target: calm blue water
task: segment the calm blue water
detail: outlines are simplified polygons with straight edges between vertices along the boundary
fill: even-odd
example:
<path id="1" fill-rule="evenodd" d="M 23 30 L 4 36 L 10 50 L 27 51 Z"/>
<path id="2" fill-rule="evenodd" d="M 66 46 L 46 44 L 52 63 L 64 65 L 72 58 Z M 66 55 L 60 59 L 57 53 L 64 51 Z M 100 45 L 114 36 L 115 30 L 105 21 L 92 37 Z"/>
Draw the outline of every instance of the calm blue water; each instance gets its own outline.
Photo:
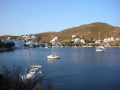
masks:
<path id="1" fill-rule="evenodd" d="M 42 69 L 43 75 L 45 79 L 48 79 L 52 81 L 53 87 L 54 90 L 120 90 L 120 48 L 107 48 L 107 51 L 101 52 L 95 52 L 95 48 L 55 48 L 54 51 L 60 55 L 60 60 L 49 60 L 45 57 L 51 53 L 51 48 L 46 49 L 44 48 L 31 48 L 30 50 L 32 55 L 31 58 L 31 63 L 34 64 L 40 64 L 43 66 Z M 27 55 L 28 51 L 27 49 L 16 49 L 15 51 L 5 52 L 1 52 L 0 55 L 0 68 L 3 64 L 4 65 L 11 67 L 14 64 L 19 65 L 24 68 L 27 67 L 28 61 Z"/>

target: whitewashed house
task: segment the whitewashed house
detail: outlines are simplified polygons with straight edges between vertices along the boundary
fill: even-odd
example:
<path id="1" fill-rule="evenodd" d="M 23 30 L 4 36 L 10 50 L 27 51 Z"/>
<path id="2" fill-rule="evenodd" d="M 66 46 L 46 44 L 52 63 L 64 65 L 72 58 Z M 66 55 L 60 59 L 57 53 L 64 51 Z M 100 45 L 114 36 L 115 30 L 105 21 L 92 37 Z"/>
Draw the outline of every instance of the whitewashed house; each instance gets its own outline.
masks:
<path id="1" fill-rule="evenodd" d="M 101 43 L 101 40 L 96 40 L 95 42 L 96 44 Z"/>
<path id="2" fill-rule="evenodd" d="M 27 43 L 26 41 L 26 45 L 29 45 L 29 47 L 33 47 L 34 44 L 36 44 L 32 41 L 28 41 Z"/>
<path id="3" fill-rule="evenodd" d="M 74 42 L 75 44 L 80 42 L 80 38 L 75 38 Z"/>
<path id="4" fill-rule="evenodd" d="M 117 38 L 114 40 L 119 41 L 120 39 L 120 38 Z"/>
<path id="5" fill-rule="evenodd" d="M 109 37 L 111 38 L 104 38 L 103 42 L 109 42 L 114 41 L 114 37 Z"/>
<path id="6" fill-rule="evenodd" d="M 77 37 L 76 36 L 76 35 L 72 35 L 72 39 Z"/>
<path id="7" fill-rule="evenodd" d="M 35 39 L 36 37 L 37 36 L 33 35 L 32 34 L 31 39 Z"/>
<path id="8" fill-rule="evenodd" d="M 83 37 L 82 39 L 81 37 L 80 42 L 85 43 L 85 41 Z"/>
<path id="9" fill-rule="evenodd" d="M 37 37 L 34 35 L 22 35 L 22 40 L 23 40 L 27 41 L 31 39 L 35 39 Z"/>

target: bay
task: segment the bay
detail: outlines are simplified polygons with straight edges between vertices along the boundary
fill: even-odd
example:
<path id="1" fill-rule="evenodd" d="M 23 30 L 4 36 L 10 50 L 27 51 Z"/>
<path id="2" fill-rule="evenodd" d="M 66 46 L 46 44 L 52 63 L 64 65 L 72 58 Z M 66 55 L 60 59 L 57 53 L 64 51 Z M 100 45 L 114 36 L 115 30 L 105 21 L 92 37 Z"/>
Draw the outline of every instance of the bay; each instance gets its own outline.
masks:
<path id="1" fill-rule="evenodd" d="M 102 52 L 97 52 L 96 53 L 95 48 L 85 48 L 77 47 L 75 48 L 69 47 L 65 48 L 54 48 L 54 51 L 60 55 L 60 59 L 52 60 L 48 60 L 47 57 L 51 52 L 51 48 L 30 48 L 31 55 L 30 60 L 31 60 L 31 64 L 38 64 L 42 65 L 42 71 L 43 73 L 44 79 L 48 79 L 52 82 L 53 88 L 55 90 L 119 90 L 120 86 L 120 48 L 107 48 L 107 50 Z M 0 71 L 2 71 L 2 65 L 5 65 L 11 68 L 13 64 L 20 65 L 22 68 L 22 74 L 24 73 L 24 69 L 27 67 L 28 63 L 28 56 L 27 58 L 28 49 L 15 49 L 17 50 L 6 52 L 0 52 Z"/>

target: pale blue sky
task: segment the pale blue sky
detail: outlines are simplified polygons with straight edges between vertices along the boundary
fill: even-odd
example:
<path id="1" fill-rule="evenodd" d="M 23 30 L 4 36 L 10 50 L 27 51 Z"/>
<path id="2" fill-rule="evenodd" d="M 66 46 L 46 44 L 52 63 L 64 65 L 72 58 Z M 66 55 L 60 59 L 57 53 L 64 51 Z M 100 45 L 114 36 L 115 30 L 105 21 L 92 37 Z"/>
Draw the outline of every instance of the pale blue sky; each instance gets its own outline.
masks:
<path id="1" fill-rule="evenodd" d="M 120 27 L 120 0 L 0 0 L 0 36 L 3 35 L 16 35 L 31 34 L 35 34 L 50 31 L 54 31 L 58 32 L 68 28 L 74 27 L 95 22 L 103 22 L 107 23 L 111 25 Z"/>

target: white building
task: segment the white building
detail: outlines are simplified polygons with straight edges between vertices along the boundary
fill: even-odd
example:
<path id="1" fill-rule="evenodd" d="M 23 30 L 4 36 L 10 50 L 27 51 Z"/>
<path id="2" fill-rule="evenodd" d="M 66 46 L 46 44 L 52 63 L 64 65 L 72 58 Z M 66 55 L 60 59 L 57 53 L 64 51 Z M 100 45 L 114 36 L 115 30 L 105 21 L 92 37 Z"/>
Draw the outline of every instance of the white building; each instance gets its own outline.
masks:
<path id="1" fill-rule="evenodd" d="M 37 36 L 33 35 L 32 34 L 31 39 L 35 39 L 36 37 Z"/>
<path id="2" fill-rule="evenodd" d="M 78 42 L 84 43 L 85 43 L 85 42 L 84 38 L 75 38 L 74 41 L 74 43 L 80 43 Z"/>
<path id="3" fill-rule="evenodd" d="M 95 42 L 96 44 L 101 43 L 101 40 L 96 40 Z"/>
<path id="4" fill-rule="evenodd" d="M 74 43 L 79 43 L 80 42 L 80 38 L 75 38 Z"/>
<path id="5" fill-rule="evenodd" d="M 26 41 L 26 45 L 30 45 L 28 46 L 33 47 L 34 44 L 36 44 L 32 41 L 28 41 L 27 43 Z"/>
<path id="6" fill-rule="evenodd" d="M 111 38 L 106 38 L 102 41 L 105 42 L 109 42 L 114 41 L 114 37 L 109 37 Z"/>
<path id="7" fill-rule="evenodd" d="M 77 37 L 76 36 L 76 35 L 72 35 L 72 39 Z"/>
<path id="8" fill-rule="evenodd" d="M 85 43 L 85 41 L 83 37 L 82 39 L 81 37 L 80 42 Z"/>
<path id="9" fill-rule="evenodd" d="M 14 41 L 12 40 L 7 40 L 9 39 L 5 40 L 3 40 L 1 41 L 5 43 L 12 42 Z"/>
<path id="10" fill-rule="evenodd" d="M 28 41 L 30 39 L 35 39 L 37 37 L 34 35 L 24 35 L 23 34 L 22 39 Z"/>
<path id="11" fill-rule="evenodd" d="M 118 40 L 116 41 L 120 40 L 120 38 L 116 38 L 115 40 Z"/>

